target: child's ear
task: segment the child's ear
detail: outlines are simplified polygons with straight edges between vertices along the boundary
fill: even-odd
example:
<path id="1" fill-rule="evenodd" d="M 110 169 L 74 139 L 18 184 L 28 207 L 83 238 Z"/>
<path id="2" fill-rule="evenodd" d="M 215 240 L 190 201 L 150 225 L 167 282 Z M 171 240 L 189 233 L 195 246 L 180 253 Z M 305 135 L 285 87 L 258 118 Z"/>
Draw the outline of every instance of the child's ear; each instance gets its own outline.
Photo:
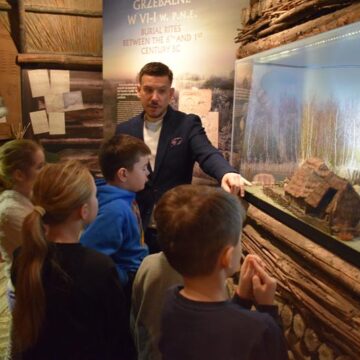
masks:
<path id="1" fill-rule="evenodd" d="M 16 182 L 21 182 L 25 180 L 26 176 L 22 170 L 18 169 L 16 169 L 12 174 L 13 181 Z"/>
<path id="2" fill-rule="evenodd" d="M 128 170 L 127 169 L 122 167 L 117 170 L 116 175 L 119 181 L 122 182 L 122 183 L 127 181 Z"/>
<path id="3" fill-rule="evenodd" d="M 227 269 L 232 266 L 232 261 L 234 250 L 234 246 L 229 246 L 226 246 L 223 250 L 220 257 L 220 266 L 225 269 Z"/>
<path id="4" fill-rule="evenodd" d="M 89 204 L 86 203 L 82 205 L 79 209 L 79 215 L 82 220 L 86 221 L 89 216 L 90 213 Z"/>

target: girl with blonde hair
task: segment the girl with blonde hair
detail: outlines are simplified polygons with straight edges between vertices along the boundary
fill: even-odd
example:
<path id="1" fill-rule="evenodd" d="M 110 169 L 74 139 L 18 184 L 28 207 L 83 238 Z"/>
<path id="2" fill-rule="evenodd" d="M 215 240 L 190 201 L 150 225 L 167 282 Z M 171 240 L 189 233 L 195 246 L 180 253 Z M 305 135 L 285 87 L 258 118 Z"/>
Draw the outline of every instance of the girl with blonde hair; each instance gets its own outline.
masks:
<path id="1" fill-rule="evenodd" d="M 79 236 L 84 226 L 92 221 L 96 216 L 98 208 L 95 183 L 89 171 L 77 162 L 70 162 L 47 165 L 42 169 L 34 185 L 33 196 L 34 210 L 25 218 L 23 228 L 23 244 L 15 254 L 12 271 L 12 278 L 15 285 L 16 301 L 13 316 L 13 340 L 15 353 L 21 353 L 23 359 L 129 359 L 130 346 L 125 301 L 114 263 L 109 257 L 82 246 L 79 242 Z"/>
<path id="2" fill-rule="evenodd" d="M 2 325 L 2 330 L 0 334 L 0 358 L 6 358 L 9 339 L 11 317 L 8 302 L 10 302 L 10 307 L 13 296 L 13 291 L 9 278 L 9 272 L 12 260 L 13 252 L 21 243 L 21 229 L 24 218 L 34 209 L 30 199 L 34 181 L 37 175 L 44 163 L 44 155 L 42 147 L 34 141 L 21 139 L 9 141 L 0 147 L 0 295 L 0 322 Z"/>
<path id="3" fill-rule="evenodd" d="M 34 141 L 21 139 L 9 141 L 0 147 L 0 236 L 1 254 L 3 259 L 11 261 L 13 252 L 21 243 L 21 229 L 24 218 L 28 214 L 34 209 L 30 199 L 34 182 L 38 173 L 43 166 L 45 161 L 44 154 L 42 147 Z"/>

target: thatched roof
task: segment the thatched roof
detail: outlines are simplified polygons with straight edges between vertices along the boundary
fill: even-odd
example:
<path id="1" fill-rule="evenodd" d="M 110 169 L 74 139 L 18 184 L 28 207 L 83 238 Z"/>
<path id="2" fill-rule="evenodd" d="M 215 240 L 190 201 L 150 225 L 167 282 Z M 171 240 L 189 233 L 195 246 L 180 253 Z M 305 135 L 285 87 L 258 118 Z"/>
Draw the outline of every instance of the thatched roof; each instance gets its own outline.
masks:
<path id="1" fill-rule="evenodd" d="M 350 240 L 359 233 L 359 228 L 360 214 L 359 210 L 360 206 L 360 196 L 348 181 L 339 177 L 330 170 L 321 159 L 312 158 L 305 161 L 300 168 L 296 171 L 288 184 L 285 188 L 285 193 L 288 198 L 295 199 L 297 203 L 300 207 L 304 208 L 306 213 L 311 212 L 312 214 L 326 219 L 332 231 L 338 234 L 341 239 L 346 240 Z"/>
<path id="2" fill-rule="evenodd" d="M 348 182 L 334 174 L 321 159 L 311 158 L 306 160 L 302 166 L 296 171 L 285 189 L 285 193 L 297 199 L 303 199 L 306 204 L 314 208 L 317 207 L 324 196 L 330 188 L 337 191 L 342 190 L 347 186 Z"/>
<path id="3" fill-rule="evenodd" d="M 28 0 L 24 1 L 25 13 L 26 53 L 36 53 L 40 52 L 49 53 L 61 53 L 85 56 L 102 56 L 102 0 Z M 4 8 L 9 7 L 9 11 L 0 11 L 0 21 L 10 33 L 10 29 L 14 35 L 14 29 L 18 29 L 17 18 L 17 6 L 11 7 L 7 1 L 0 0 L 0 4 Z"/>

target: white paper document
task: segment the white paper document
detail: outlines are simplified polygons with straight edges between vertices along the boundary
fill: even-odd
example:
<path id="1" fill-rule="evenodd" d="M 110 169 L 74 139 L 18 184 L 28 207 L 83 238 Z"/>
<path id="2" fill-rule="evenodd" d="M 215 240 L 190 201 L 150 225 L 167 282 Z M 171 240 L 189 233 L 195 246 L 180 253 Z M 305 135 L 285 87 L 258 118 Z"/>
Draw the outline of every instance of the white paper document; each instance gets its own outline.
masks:
<path id="1" fill-rule="evenodd" d="M 46 111 L 44 110 L 40 110 L 42 111 L 30 112 L 30 117 L 34 135 L 35 134 L 39 134 L 49 132 L 49 126 L 47 118 Z"/>
<path id="2" fill-rule="evenodd" d="M 45 100 L 46 110 L 48 113 L 51 112 L 55 112 L 64 111 L 64 102 L 63 95 L 61 94 L 47 94 L 49 95 L 45 95 Z"/>
<path id="3" fill-rule="evenodd" d="M 45 69 L 40 69 L 38 70 L 28 70 L 28 73 L 30 85 L 31 89 L 32 97 L 35 97 L 44 96 L 50 93 L 50 84 L 48 75 L 48 71 Z"/>
<path id="4" fill-rule="evenodd" d="M 84 108 L 81 91 L 75 91 L 66 93 L 63 94 L 64 104 L 64 111 L 69 111 L 80 110 L 84 109 Z"/>
<path id="5" fill-rule="evenodd" d="M 50 112 L 48 113 L 49 117 L 49 131 L 50 135 L 61 135 L 65 134 L 65 114 L 62 112 Z"/>
<path id="6" fill-rule="evenodd" d="M 50 70 L 50 74 L 51 92 L 53 94 L 61 94 L 65 93 L 70 92 L 70 72 L 67 70 Z"/>

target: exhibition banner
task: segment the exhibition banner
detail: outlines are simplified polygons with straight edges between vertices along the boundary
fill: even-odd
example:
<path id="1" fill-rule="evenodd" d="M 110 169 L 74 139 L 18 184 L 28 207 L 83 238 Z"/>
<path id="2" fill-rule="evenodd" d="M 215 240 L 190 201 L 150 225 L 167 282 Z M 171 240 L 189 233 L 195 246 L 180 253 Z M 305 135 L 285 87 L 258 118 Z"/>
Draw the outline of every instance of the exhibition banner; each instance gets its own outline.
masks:
<path id="1" fill-rule="evenodd" d="M 151 61 L 159 61 L 168 65 L 173 70 L 175 94 L 172 105 L 175 108 L 188 113 L 194 113 L 200 116 L 213 144 L 223 150 L 229 150 L 231 126 L 236 45 L 234 39 L 241 24 L 241 10 L 248 5 L 249 0 L 224 0 L 220 2 L 213 0 L 146 0 L 116 1 L 104 0 L 104 29 L 103 62 L 105 121 L 105 130 L 111 131 L 117 123 L 124 121 L 142 111 L 136 93 L 137 75 L 142 66 Z"/>

